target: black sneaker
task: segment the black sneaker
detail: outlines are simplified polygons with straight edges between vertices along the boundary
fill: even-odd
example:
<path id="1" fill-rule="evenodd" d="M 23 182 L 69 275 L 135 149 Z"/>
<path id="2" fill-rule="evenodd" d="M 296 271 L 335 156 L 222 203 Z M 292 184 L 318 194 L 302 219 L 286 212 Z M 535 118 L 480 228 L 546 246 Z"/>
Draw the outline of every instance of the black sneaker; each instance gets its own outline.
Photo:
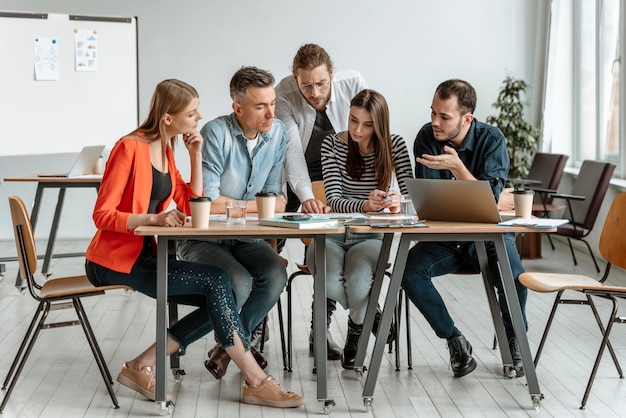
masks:
<path id="1" fill-rule="evenodd" d="M 513 367 L 516 373 L 516 377 L 521 377 L 525 375 L 523 364 L 520 351 L 519 346 L 515 337 L 514 337 L 509 340 L 509 348 L 512 356 L 513 362 Z"/>
<path id="2" fill-rule="evenodd" d="M 449 339 L 447 344 L 450 352 L 450 364 L 455 377 L 461 377 L 471 373 L 475 369 L 477 364 L 471 355 L 472 353 L 472 347 L 463 335 Z"/>

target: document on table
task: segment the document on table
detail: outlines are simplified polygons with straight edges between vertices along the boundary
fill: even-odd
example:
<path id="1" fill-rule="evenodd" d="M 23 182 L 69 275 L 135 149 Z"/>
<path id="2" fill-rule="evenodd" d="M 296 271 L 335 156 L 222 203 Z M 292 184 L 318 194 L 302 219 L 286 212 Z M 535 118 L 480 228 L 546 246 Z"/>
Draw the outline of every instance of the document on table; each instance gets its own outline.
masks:
<path id="1" fill-rule="evenodd" d="M 534 228 L 553 228 L 569 223 L 568 219 L 537 218 L 515 218 L 513 219 L 507 220 L 499 223 L 498 225 L 503 226 L 522 226 Z"/>

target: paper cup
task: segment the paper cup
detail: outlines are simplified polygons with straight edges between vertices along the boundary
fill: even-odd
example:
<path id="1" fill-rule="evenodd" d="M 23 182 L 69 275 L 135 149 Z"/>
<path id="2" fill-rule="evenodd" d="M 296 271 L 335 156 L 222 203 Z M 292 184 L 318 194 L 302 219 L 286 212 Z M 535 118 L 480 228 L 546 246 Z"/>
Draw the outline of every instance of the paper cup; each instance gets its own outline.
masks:
<path id="1" fill-rule="evenodd" d="M 514 197 L 514 204 L 515 216 L 526 219 L 531 218 L 532 213 L 532 209 L 534 197 L 534 191 L 526 189 L 517 189 L 513 191 Z"/>
<path id="2" fill-rule="evenodd" d="M 275 193 L 269 192 L 264 193 L 258 193 L 255 195 L 258 215 L 258 219 L 273 218 L 275 214 L 275 210 L 276 200 L 277 197 Z"/>
<path id="3" fill-rule="evenodd" d="M 208 228 L 209 226 L 211 199 L 208 197 L 191 197 L 189 202 L 190 206 L 191 214 L 191 222 L 193 228 Z"/>

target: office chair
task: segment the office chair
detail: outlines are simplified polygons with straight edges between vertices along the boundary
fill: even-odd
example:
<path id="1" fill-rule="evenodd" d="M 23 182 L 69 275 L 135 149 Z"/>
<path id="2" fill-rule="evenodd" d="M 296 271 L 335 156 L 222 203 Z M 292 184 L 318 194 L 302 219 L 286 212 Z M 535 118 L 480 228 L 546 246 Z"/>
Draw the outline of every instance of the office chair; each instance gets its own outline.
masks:
<path id="1" fill-rule="evenodd" d="M 551 194 L 552 199 L 563 199 L 567 202 L 567 210 L 562 217 L 569 219 L 569 223 L 561 226 L 553 234 L 567 238 L 574 263 L 577 266 L 577 261 L 571 241 L 573 239 L 581 241 L 586 245 L 593 261 L 598 274 L 600 270 L 589 244 L 585 239 L 592 231 L 604 198 L 608 189 L 611 178 L 616 166 L 609 162 L 584 160 L 573 187 L 571 194 Z"/>
<path id="2" fill-rule="evenodd" d="M 617 316 L 618 306 L 618 299 L 626 300 L 626 282 L 619 285 L 612 285 L 606 284 L 612 265 L 626 270 L 626 192 L 622 192 L 616 197 L 611 206 L 603 227 L 599 243 L 600 254 L 608 262 L 601 280 L 582 275 L 561 273 L 526 272 L 520 275 L 520 282 L 528 288 L 537 292 L 558 292 L 554 302 L 534 360 L 535 367 L 538 363 L 558 306 L 564 304 L 581 306 L 586 305 L 590 307 L 603 337 L 600 346 L 597 356 L 582 399 L 580 409 L 584 409 L 588 399 L 604 350 L 608 348 L 619 377 L 623 379 L 623 372 L 609 338 L 614 323 L 626 323 L 623 317 Z M 603 324 L 593 300 L 594 295 L 611 301 L 612 307 L 611 315 L 606 324 Z M 576 291 L 584 295 L 586 299 L 566 299 L 562 297 L 566 290 Z"/>
<path id="3" fill-rule="evenodd" d="M 569 157 L 567 155 L 546 153 L 536 153 L 533 160 L 526 179 L 514 179 L 508 180 L 512 183 L 534 191 L 535 193 L 532 210 L 533 215 L 540 217 L 548 217 L 550 212 L 564 209 L 566 206 L 553 204 L 553 199 L 551 194 L 556 193 L 563 175 L 565 166 Z M 541 237 L 540 233 L 531 233 L 530 240 L 539 240 L 534 246 L 537 250 L 532 249 L 534 241 L 530 241 L 532 244 L 525 247 L 521 234 L 518 244 L 520 248 L 520 253 L 524 253 L 532 258 L 536 253 L 540 253 L 540 241 Z M 553 250 L 554 245 L 549 235 L 547 236 Z"/>
<path id="4" fill-rule="evenodd" d="M 0 407 L 0 413 L 4 408 L 8 401 L 41 330 L 50 329 L 74 325 L 81 325 L 110 396 L 115 408 L 120 408 L 112 387 L 113 381 L 105 360 L 101 351 L 82 304 L 81 298 L 90 296 L 103 295 L 105 291 L 118 289 L 129 291 L 134 290 L 126 286 L 118 285 L 94 287 L 84 275 L 49 280 L 40 285 L 35 279 L 34 275 L 37 269 L 37 253 L 31 225 L 27 210 L 22 199 L 16 196 L 10 196 L 9 201 L 21 278 L 26 281 L 29 293 L 38 303 L 37 308 L 2 386 L 6 393 Z M 77 320 L 61 322 L 46 322 L 49 312 L 54 310 L 74 308 L 77 315 Z"/>

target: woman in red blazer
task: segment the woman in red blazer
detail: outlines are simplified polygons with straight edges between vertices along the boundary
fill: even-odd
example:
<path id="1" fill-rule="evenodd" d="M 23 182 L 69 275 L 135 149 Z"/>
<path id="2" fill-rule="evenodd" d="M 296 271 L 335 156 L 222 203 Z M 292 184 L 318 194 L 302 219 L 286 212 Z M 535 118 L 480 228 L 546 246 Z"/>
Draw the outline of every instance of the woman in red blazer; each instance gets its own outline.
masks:
<path id="1" fill-rule="evenodd" d="M 134 236 L 134 229 L 140 225 L 182 226 L 189 211 L 189 197 L 203 195 L 201 146 L 202 138 L 197 129 L 200 118 L 198 94 L 192 86 L 178 80 L 165 80 L 158 84 L 152 98 L 148 117 L 141 126 L 116 143 L 107 162 L 93 215 L 97 231 L 87 250 L 86 274 L 93 285 L 125 284 L 151 297 L 156 298 L 156 244 L 153 237 Z M 217 338 L 244 375 L 242 402 L 277 407 L 294 407 L 304 404 L 303 397 L 282 387 L 258 365 L 249 349 L 250 345 L 249 336 L 244 333 L 236 307 L 227 273 L 219 268 L 204 264 L 171 260 L 169 264 L 168 291 L 169 297 L 178 303 L 196 306 L 195 310 L 180 320 L 168 330 L 167 352 L 173 354 L 214 330 Z M 155 384 L 152 368 L 156 362 L 156 347 L 154 343 L 133 360 L 126 362 L 117 378 L 118 382 L 140 393 L 151 400 L 155 400 Z M 191 182 L 185 183 L 175 165 L 172 149 L 180 134 L 190 157 Z M 177 205 L 177 209 L 168 209 L 172 200 Z"/>

